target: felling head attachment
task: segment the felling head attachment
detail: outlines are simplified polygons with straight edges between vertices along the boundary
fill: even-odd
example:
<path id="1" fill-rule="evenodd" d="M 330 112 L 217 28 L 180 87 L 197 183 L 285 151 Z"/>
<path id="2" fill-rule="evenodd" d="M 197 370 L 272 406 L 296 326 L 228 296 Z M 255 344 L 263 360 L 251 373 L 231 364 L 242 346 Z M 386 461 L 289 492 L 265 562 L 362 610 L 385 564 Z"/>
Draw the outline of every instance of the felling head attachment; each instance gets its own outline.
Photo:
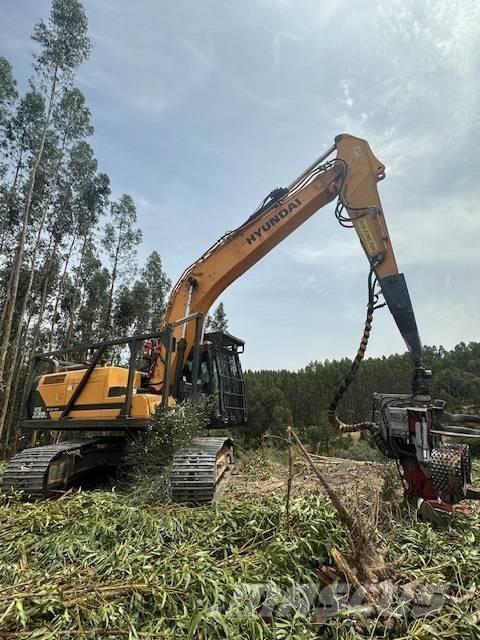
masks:
<path id="1" fill-rule="evenodd" d="M 471 460 L 469 446 L 463 443 L 445 442 L 443 438 L 480 438 L 480 429 L 470 428 L 466 424 L 480 424 L 480 416 L 465 414 L 450 414 L 445 407 L 445 402 L 436 400 L 433 404 L 418 397 L 392 394 L 374 394 L 374 418 L 378 428 L 378 435 L 382 439 L 384 447 L 398 460 L 406 495 L 410 499 L 420 499 L 427 503 L 432 510 L 450 512 L 459 510 L 453 506 L 465 499 L 480 499 L 480 490 L 471 487 Z"/>

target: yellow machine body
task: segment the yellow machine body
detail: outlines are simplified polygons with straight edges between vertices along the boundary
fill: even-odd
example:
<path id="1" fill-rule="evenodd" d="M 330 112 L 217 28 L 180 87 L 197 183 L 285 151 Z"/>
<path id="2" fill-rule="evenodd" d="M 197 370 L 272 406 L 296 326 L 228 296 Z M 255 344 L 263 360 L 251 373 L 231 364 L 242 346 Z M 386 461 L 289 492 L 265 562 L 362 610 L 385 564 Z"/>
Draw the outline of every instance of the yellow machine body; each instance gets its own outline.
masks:
<path id="1" fill-rule="evenodd" d="M 99 366 L 93 371 L 88 383 L 82 391 L 74 406 L 67 416 L 72 419 L 91 420 L 101 419 L 105 420 L 118 418 L 126 398 L 126 390 L 128 379 L 128 369 L 116 366 Z M 85 373 L 85 369 L 80 369 L 42 375 L 38 381 L 36 392 L 32 401 L 32 417 L 40 419 L 47 417 L 54 420 L 58 420 L 75 390 L 80 383 Z M 137 371 L 134 377 L 133 393 L 130 414 L 130 418 L 148 418 L 154 414 L 162 399 L 158 394 L 142 393 L 136 393 L 137 389 L 141 387 L 141 373 Z"/>

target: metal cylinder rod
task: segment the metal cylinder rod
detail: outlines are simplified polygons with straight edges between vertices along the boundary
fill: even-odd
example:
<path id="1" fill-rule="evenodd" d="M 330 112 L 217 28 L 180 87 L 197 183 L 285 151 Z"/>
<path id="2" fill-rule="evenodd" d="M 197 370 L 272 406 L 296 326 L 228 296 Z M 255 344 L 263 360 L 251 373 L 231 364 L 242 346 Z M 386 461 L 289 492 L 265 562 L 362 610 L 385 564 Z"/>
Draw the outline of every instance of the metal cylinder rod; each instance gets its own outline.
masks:
<path id="1" fill-rule="evenodd" d="M 192 281 L 189 286 L 188 296 L 187 301 L 185 315 L 187 318 L 190 314 L 192 299 L 193 294 L 194 284 Z M 182 333 L 182 338 L 186 338 L 187 324 L 186 322 L 183 326 Z"/>
<path id="2" fill-rule="evenodd" d="M 335 143 L 315 161 L 299 176 L 288 186 L 289 192 L 298 182 L 304 178 L 313 170 L 320 164 L 325 160 L 334 152 L 336 148 L 336 144 Z"/>

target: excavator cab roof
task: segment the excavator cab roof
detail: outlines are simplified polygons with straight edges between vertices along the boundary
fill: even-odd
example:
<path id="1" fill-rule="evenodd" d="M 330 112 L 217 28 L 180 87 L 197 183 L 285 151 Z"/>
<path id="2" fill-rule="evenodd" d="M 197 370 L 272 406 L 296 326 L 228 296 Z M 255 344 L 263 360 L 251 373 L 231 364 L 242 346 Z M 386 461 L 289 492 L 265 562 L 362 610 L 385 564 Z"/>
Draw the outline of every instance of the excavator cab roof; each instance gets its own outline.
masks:
<path id="1" fill-rule="evenodd" d="M 245 342 L 229 333 L 224 331 L 215 331 L 213 332 L 205 333 L 204 339 L 216 345 L 221 346 L 226 348 L 233 347 L 235 351 L 243 352 L 244 348 Z"/>

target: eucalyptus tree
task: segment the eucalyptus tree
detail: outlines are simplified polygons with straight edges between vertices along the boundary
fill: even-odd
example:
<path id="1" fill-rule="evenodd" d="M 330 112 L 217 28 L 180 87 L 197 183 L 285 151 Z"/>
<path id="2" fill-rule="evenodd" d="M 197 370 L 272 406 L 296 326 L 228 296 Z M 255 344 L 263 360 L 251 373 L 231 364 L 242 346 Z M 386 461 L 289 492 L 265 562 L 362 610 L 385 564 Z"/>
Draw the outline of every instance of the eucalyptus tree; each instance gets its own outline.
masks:
<path id="1" fill-rule="evenodd" d="M 37 173 L 34 191 L 32 195 L 32 216 L 35 229 L 35 236 L 30 248 L 29 262 L 29 268 L 24 269 L 27 273 L 24 290 L 17 295 L 16 320 L 11 338 L 9 367 L 4 374 L 4 384 L 2 400 L 0 407 L 0 440 L 1 440 L 5 425 L 5 421 L 12 391 L 12 385 L 16 371 L 23 359 L 22 339 L 28 329 L 32 317 L 31 313 L 27 321 L 26 312 L 30 299 L 34 278 L 37 272 L 37 256 L 41 246 L 41 239 L 48 210 L 43 205 L 49 182 L 49 176 L 58 159 L 59 151 L 56 137 L 49 131 L 46 136 L 44 152 Z"/>
<path id="2" fill-rule="evenodd" d="M 146 297 L 148 302 L 149 312 L 149 316 L 145 328 L 153 331 L 160 330 L 163 323 L 169 292 L 171 288 L 171 281 L 164 270 L 161 257 L 157 251 L 153 251 L 147 258 L 145 266 L 141 274 L 141 281 L 144 285 L 146 289 Z"/>
<path id="3" fill-rule="evenodd" d="M 140 272 L 140 277 L 129 287 L 127 283 L 121 286 L 114 297 L 114 302 L 112 322 L 112 327 L 116 335 L 136 334 L 159 330 L 163 324 L 168 294 L 171 287 L 171 282 L 164 271 L 161 258 L 157 251 L 153 251 L 147 258 L 144 268 Z"/>
<path id="4" fill-rule="evenodd" d="M 0 56 L 0 181 L 4 178 L 7 168 L 4 162 L 4 159 L 8 149 L 8 145 L 6 139 L 6 128 L 12 113 L 13 107 L 18 96 L 16 88 L 16 82 L 13 75 L 13 71 L 11 65 L 5 58 Z"/>
<path id="5" fill-rule="evenodd" d="M 108 176 L 97 173 L 98 164 L 92 148 L 86 141 L 82 140 L 71 148 L 65 175 L 65 183 L 64 187 L 66 191 L 64 203 L 68 200 L 68 216 L 64 216 L 64 206 L 58 213 L 58 223 L 63 227 L 62 238 L 67 240 L 66 252 L 63 258 L 63 270 L 57 287 L 50 327 L 49 350 L 53 345 L 56 324 L 59 319 L 57 312 L 63 295 L 63 291 L 72 257 L 76 247 L 80 247 L 80 261 L 82 258 L 83 246 L 87 238 L 91 236 L 96 225 L 106 209 L 110 192 L 110 185 Z M 68 323 L 65 318 L 64 337 Z M 74 295 L 69 305 L 75 304 Z M 70 307 L 66 306 L 63 310 L 67 313 Z"/>
<path id="6" fill-rule="evenodd" d="M 138 245 L 142 242 L 142 231 L 136 227 L 137 219 L 135 205 L 130 195 L 123 194 L 118 202 L 112 202 L 110 211 L 111 221 L 105 226 L 102 244 L 107 254 L 111 266 L 110 279 L 110 289 L 108 294 L 104 324 L 104 335 L 109 335 L 112 328 L 112 312 L 115 288 L 118 284 L 123 282 L 128 274 L 131 280 L 135 270 L 135 259 Z"/>
<path id="7" fill-rule="evenodd" d="M 7 59 L 1 56 L 0 57 L 0 126 L 4 126 L 8 118 L 9 110 L 17 97 L 16 82 L 11 65 Z"/>
<path id="8" fill-rule="evenodd" d="M 68 179 L 65 175 L 68 171 L 68 166 L 73 147 L 86 137 L 92 135 L 93 131 L 90 121 L 90 111 L 86 105 L 84 96 L 79 89 L 74 87 L 65 91 L 53 111 L 52 118 L 52 126 L 59 139 L 60 153 L 57 162 L 50 175 L 50 197 L 43 205 L 50 210 L 51 224 L 51 231 L 57 238 L 57 242 L 53 246 L 53 252 L 56 253 L 59 241 L 69 232 L 68 216 L 65 215 L 67 206 L 68 194 Z M 59 198 L 58 191 L 62 192 Z M 61 229 L 55 229 L 56 225 Z"/>
<path id="9" fill-rule="evenodd" d="M 23 203 L 17 245 L 13 262 L 13 272 L 7 301 L 2 340 L 0 344 L 0 379 L 2 379 L 4 371 L 18 289 L 21 268 L 27 233 L 29 219 L 37 174 L 43 155 L 47 133 L 52 117 L 53 112 L 64 91 L 70 87 L 76 69 L 88 56 L 90 49 L 90 43 L 87 33 L 88 22 L 83 6 L 79 0 L 53 0 L 48 22 L 41 21 L 35 26 L 32 38 L 39 46 L 39 50 L 35 56 L 34 65 L 35 75 L 32 84 L 45 96 L 46 106 L 42 127 L 38 142 L 34 151 L 28 179 L 28 183 Z"/>
<path id="10" fill-rule="evenodd" d="M 13 256 L 15 248 L 15 240 L 19 224 L 24 174 L 29 168 L 33 149 L 39 136 L 43 122 L 45 105 L 42 95 L 34 91 L 29 91 L 16 105 L 5 125 L 5 130 L 3 140 L 3 157 L 8 168 L 0 184 L 0 258 L 3 262 L 3 266 L 8 265 L 7 276 L 2 287 L 2 295 L 0 299 L 7 300 L 10 294 L 14 273 L 13 267 Z M 2 304 L 2 312 L 0 321 L 2 327 L 6 314 L 7 308 L 6 304 Z"/>
<path id="11" fill-rule="evenodd" d="M 74 337 L 74 329 L 77 310 L 81 302 L 82 284 L 82 270 L 84 266 L 84 261 L 88 259 L 91 254 L 96 232 L 96 226 L 101 216 L 105 214 L 110 194 L 110 181 L 106 173 L 97 173 L 85 181 L 79 194 L 82 198 L 84 210 L 78 217 L 77 242 L 79 247 L 78 262 L 73 271 L 72 291 L 67 305 L 64 305 L 65 329 L 61 338 L 64 347 L 70 346 Z M 105 303 L 107 297 L 105 294 Z"/>
<path id="12" fill-rule="evenodd" d="M 79 301 L 75 316 L 74 330 L 71 335 L 80 343 L 88 343 L 96 340 L 101 337 L 104 326 L 108 296 L 110 285 L 110 273 L 99 258 L 95 241 L 90 238 L 85 245 L 83 260 L 79 266 L 80 269 Z"/>
<path id="13" fill-rule="evenodd" d="M 228 327 L 228 321 L 224 307 L 223 303 L 221 301 L 214 311 L 212 315 L 208 315 L 206 325 L 207 330 L 212 331 L 227 331 Z"/>
<path id="14" fill-rule="evenodd" d="M 146 292 L 142 284 L 136 281 L 131 289 L 125 284 L 121 285 L 116 292 L 114 296 L 111 325 L 112 333 L 117 337 L 133 333 L 138 333 L 143 330 L 143 322 L 141 330 L 133 329 L 139 315 L 143 320 L 148 313 L 148 305 L 144 295 Z"/>

